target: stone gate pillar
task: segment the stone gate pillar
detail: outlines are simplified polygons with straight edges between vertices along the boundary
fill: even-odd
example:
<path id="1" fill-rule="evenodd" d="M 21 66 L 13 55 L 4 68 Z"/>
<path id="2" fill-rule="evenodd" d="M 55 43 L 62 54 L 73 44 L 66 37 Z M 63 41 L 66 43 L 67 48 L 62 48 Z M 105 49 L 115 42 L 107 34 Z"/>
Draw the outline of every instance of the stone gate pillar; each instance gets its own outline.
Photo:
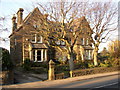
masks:
<path id="1" fill-rule="evenodd" d="M 54 69 L 55 64 L 51 59 L 49 62 L 49 68 L 48 79 L 51 80 L 55 80 Z"/>

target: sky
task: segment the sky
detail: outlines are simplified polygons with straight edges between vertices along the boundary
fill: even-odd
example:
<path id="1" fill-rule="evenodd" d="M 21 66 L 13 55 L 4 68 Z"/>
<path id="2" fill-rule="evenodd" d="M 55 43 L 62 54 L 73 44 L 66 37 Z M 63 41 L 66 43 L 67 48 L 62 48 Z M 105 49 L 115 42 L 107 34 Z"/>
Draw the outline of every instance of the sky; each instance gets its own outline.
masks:
<path id="1" fill-rule="evenodd" d="M 57 0 L 0 0 L 0 17 L 6 17 L 6 20 L 3 22 L 0 22 L 1 23 L 3 23 L 4 26 L 2 27 L 5 28 L 7 27 L 9 31 L 10 32 L 0 32 L 0 37 L 9 37 L 10 33 L 11 35 L 12 28 L 12 24 L 11 19 L 14 13 L 15 15 L 16 13 L 17 12 L 19 8 L 24 8 L 24 13 L 23 18 L 25 18 L 28 14 L 29 12 L 33 10 L 34 6 L 35 8 L 36 6 L 32 4 L 38 1 L 43 3 L 44 4 L 45 2 L 52 1 L 59 1 Z M 10 50 L 10 48 L 9 41 L 5 42 L 0 42 L 0 47 L 3 47 L 9 50 Z M 99 48 L 100 48 L 100 52 L 101 51 L 103 47 L 107 47 L 108 43 L 102 43 Z M 90 0 L 91 2 L 94 1 L 104 2 L 105 1 L 110 1 L 108 0 Z M 111 1 L 116 2 L 120 1 L 120 0 L 113 0 Z M 116 36 L 115 32 L 113 36 Z M 78 0 L 76 1 L 80 1 L 82 0 Z M 83 0 L 81 1 L 85 1 L 87 0 Z M 69 1 L 71 0 L 67 0 Z"/>

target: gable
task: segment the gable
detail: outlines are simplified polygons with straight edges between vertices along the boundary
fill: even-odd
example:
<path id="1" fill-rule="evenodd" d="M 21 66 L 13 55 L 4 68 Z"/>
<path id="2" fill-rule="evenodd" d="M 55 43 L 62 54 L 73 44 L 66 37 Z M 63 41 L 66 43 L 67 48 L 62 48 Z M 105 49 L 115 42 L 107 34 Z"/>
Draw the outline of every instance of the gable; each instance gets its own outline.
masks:
<path id="1" fill-rule="evenodd" d="M 73 24 L 75 27 L 74 28 L 75 30 L 79 28 L 83 31 L 81 32 L 90 32 L 92 35 L 92 31 L 88 22 L 86 18 L 85 17 L 84 15 L 83 17 L 75 19 L 73 22 Z"/>
<path id="2" fill-rule="evenodd" d="M 40 11 L 38 8 L 39 7 L 35 8 L 32 12 L 29 13 L 27 17 L 23 20 L 23 24 L 36 24 L 41 21 L 42 18 L 43 20 L 44 16 Z"/>
<path id="3" fill-rule="evenodd" d="M 12 33 L 9 37 L 11 37 L 13 35 L 17 32 L 18 32 L 22 30 L 23 32 L 24 29 L 22 28 L 25 28 L 29 26 L 31 29 L 31 26 L 35 25 L 34 26 L 39 23 L 40 25 L 40 21 L 42 23 L 40 19 L 43 19 L 44 17 L 44 16 L 40 11 L 38 8 L 39 7 L 36 8 L 25 17 L 27 18 L 25 18 L 20 26 L 21 27 L 19 27 L 13 32 Z"/>

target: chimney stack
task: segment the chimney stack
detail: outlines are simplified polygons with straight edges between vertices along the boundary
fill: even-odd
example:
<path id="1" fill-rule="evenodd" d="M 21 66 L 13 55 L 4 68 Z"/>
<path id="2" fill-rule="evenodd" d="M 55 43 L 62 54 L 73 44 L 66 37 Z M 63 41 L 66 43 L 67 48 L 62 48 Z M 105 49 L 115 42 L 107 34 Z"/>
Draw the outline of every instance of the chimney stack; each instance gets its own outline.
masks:
<path id="1" fill-rule="evenodd" d="M 24 12 L 23 8 L 19 8 L 18 12 L 17 13 L 17 27 L 18 27 L 22 24 L 23 18 L 23 10 Z"/>
<path id="2" fill-rule="evenodd" d="M 16 18 L 15 13 L 12 18 L 12 30 L 13 32 L 16 28 L 17 30 L 17 27 Z"/>

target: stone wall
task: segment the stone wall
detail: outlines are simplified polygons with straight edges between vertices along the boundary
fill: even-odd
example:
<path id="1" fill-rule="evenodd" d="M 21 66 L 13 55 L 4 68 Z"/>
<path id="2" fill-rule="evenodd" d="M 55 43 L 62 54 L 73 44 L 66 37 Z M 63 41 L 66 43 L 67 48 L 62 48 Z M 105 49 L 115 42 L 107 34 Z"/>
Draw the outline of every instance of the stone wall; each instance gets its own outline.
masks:
<path id="1" fill-rule="evenodd" d="M 3 71 L 1 72 L 0 73 L 0 85 L 13 84 L 14 82 L 14 75 L 13 71 Z"/>

